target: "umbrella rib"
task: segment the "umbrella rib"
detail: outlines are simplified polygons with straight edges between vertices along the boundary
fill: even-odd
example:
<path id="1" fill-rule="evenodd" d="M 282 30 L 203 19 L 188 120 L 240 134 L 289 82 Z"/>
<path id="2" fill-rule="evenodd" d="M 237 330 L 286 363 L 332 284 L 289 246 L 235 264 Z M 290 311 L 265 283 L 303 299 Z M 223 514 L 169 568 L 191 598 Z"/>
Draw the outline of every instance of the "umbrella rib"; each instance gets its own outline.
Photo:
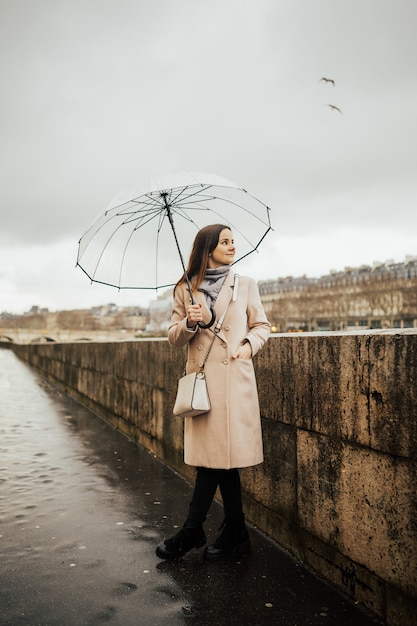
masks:
<path id="1" fill-rule="evenodd" d="M 123 202 L 107 210 L 106 213 L 111 212 L 118 210 L 125 211 L 123 210 L 125 209 L 120 209 L 125 206 L 129 207 L 129 205 L 133 202 L 142 202 L 141 198 L 146 198 L 151 201 L 151 203 L 155 204 L 155 206 L 159 206 L 157 199 L 152 194 L 152 192 L 148 193 L 145 193 L 128 200 L 126 200 Z"/>
<path id="2" fill-rule="evenodd" d="M 175 211 L 176 207 L 186 208 L 183 203 L 189 201 L 190 198 L 196 195 L 203 196 L 199 202 L 205 201 L 206 202 L 211 200 L 215 201 L 219 199 L 229 204 L 231 204 L 241 209 L 253 217 L 257 220 L 266 225 L 270 226 L 269 211 L 269 207 L 250 194 L 245 191 L 245 193 L 256 202 L 258 203 L 267 209 L 268 220 L 267 224 L 259 217 L 252 211 L 237 202 L 219 195 L 203 195 L 208 189 L 214 187 L 211 185 L 203 188 L 188 196 L 187 198 L 182 200 L 180 204 L 172 202 L 171 204 Z M 202 210 L 208 210 L 203 204 Z M 223 187 L 226 189 L 235 189 L 233 188 Z M 244 191 L 243 189 L 236 188 L 240 191 Z M 195 207 L 189 207 L 194 209 Z M 220 215 L 219 213 L 216 214 Z"/>
<path id="3" fill-rule="evenodd" d="M 271 227 L 269 214 L 271 209 L 252 196 L 249 196 L 264 206 L 267 210 L 268 221 L 266 222 L 258 217 L 254 212 L 244 207 L 240 204 L 232 200 L 225 198 L 220 198 L 225 202 L 237 207 L 268 227 L 268 231 L 272 229 Z M 187 207 L 181 206 L 172 206 L 173 210 L 177 215 L 181 215 L 183 218 L 197 226 L 196 222 L 186 213 Z M 238 232 L 247 243 L 256 249 L 260 242 L 255 246 L 233 221 L 229 219 L 227 221 L 230 223 L 234 231 Z M 209 209 L 202 204 L 201 210 L 205 211 L 209 211 L 209 210 L 223 220 L 225 219 L 222 214 L 214 209 Z M 204 198 L 205 202 L 212 200 L 214 201 L 218 199 L 218 196 L 209 196 Z M 196 206 L 191 207 L 194 211 Z"/>
<path id="4" fill-rule="evenodd" d="M 165 216 L 165 211 L 163 214 L 160 210 L 149 219 L 134 228 L 131 232 L 126 242 L 123 253 L 120 265 L 119 280 L 119 284 L 121 284 L 122 273 L 123 269 L 124 261 L 129 245 L 135 232 L 140 228 L 145 225 L 153 219 L 159 216 L 157 234 L 156 259 L 158 258 L 159 238 L 159 234 L 163 224 Z M 158 267 L 156 262 L 155 274 L 156 284 L 158 284 Z M 124 221 L 122 225 L 126 223 Z"/>
<path id="5" fill-rule="evenodd" d="M 95 232 L 90 236 L 89 243 L 93 240 L 104 227 L 111 221 L 115 219 L 121 215 L 124 215 L 121 213 L 117 213 L 109 215 L 110 211 L 106 211 L 103 216 L 96 221 L 86 232 L 80 240 L 80 242 L 87 237 L 89 233 L 95 229 Z M 130 223 L 130 220 L 126 220 L 118 226 L 115 232 L 125 223 Z M 98 225 L 96 225 L 100 222 L 103 222 Z M 110 241 L 111 237 L 110 238 L 108 241 Z"/>
<path id="6" fill-rule="evenodd" d="M 180 190 L 177 196 L 178 197 L 186 191 L 190 191 L 190 189 L 193 189 L 193 192 L 188 194 L 188 197 L 191 197 L 195 195 L 198 195 L 214 187 L 221 189 L 231 189 L 241 191 L 246 191 L 237 187 L 232 187 L 225 185 L 214 185 L 210 183 L 195 183 L 181 188 L 174 188 L 171 190 L 171 194 L 174 189 L 180 189 Z"/>
<path id="7" fill-rule="evenodd" d="M 256 245 L 257 246 L 253 246 L 251 243 L 253 249 L 248 252 L 240 257 L 235 261 L 231 264 L 234 265 L 254 252 L 258 252 L 258 249 L 263 240 L 268 233 L 269 231 L 273 230 L 271 226 L 268 229 L 263 235 Z"/>
<path id="8" fill-rule="evenodd" d="M 159 247 L 159 242 L 160 238 L 159 236 L 165 219 L 166 213 L 165 211 L 164 213 L 160 213 L 159 217 L 159 221 L 157 231 L 156 245 L 155 266 L 155 281 L 157 285 L 158 283 L 158 269 Z"/>
<path id="9" fill-rule="evenodd" d="M 213 214 L 218 216 L 222 221 L 227 221 L 232 227 L 234 231 L 239 233 L 246 242 L 254 249 L 257 249 L 254 245 L 243 233 L 238 226 L 235 225 L 233 221 L 229 220 L 225 220 L 222 214 L 217 211 L 211 208 L 210 210 Z M 195 221 L 189 214 L 185 213 L 183 209 L 179 210 L 176 210 L 175 213 L 180 216 L 187 221 L 191 223 L 198 229 L 198 225 Z M 202 209 L 207 211 L 210 209 Z M 268 230 L 271 228 L 269 226 Z"/>
<path id="10" fill-rule="evenodd" d="M 98 257 L 93 273 L 93 280 L 97 272 L 105 252 L 110 243 L 117 233 L 125 225 L 125 222 L 123 222 L 117 226 L 107 239 L 103 245 L 101 252 Z M 118 215 L 113 215 L 115 216 L 110 217 L 106 222 L 101 225 L 91 238 L 89 244 L 93 239 L 106 224 Z M 131 233 L 129 237 L 129 241 L 134 231 L 138 229 L 134 228 Z M 125 251 L 124 253 L 123 257 L 125 255 Z"/>
<path id="11" fill-rule="evenodd" d="M 99 256 L 93 272 L 93 278 L 97 272 L 103 256 L 107 248 L 111 241 L 115 236 L 118 231 L 124 226 L 128 224 L 133 223 L 138 220 L 131 219 L 131 220 L 128 219 L 119 224 L 111 234 L 107 240 L 104 244 L 100 255 Z M 136 225 L 133 229 L 129 237 L 128 242 L 126 245 L 125 250 L 123 257 L 124 258 L 127 247 L 130 240 L 134 232 L 151 221 L 160 214 L 160 209 L 157 209 L 150 217 L 148 212 L 142 218 L 142 222 L 140 225 Z M 107 219 L 103 222 L 92 236 L 89 242 L 90 243 L 108 223 L 112 220 L 116 218 L 122 214 L 117 213 L 112 215 Z M 143 222 L 143 219 L 146 217 L 150 218 Z"/>
<path id="12" fill-rule="evenodd" d="M 133 229 L 130 233 L 128 238 L 125 244 L 120 264 L 119 277 L 119 285 L 123 284 L 122 283 L 122 275 L 125 257 L 131 240 L 136 229 Z"/>
<path id="13" fill-rule="evenodd" d="M 175 206 L 175 203 L 179 202 L 178 198 L 181 198 L 186 191 L 188 192 L 185 199 L 184 197 L 181 201 L 183 201 L 186 199 L 192 198 L 193 196 L 198 195 L 204 190 L 210 188 L 206 185 L 201 184 L 197 184 L 192 186 L 197 188 L 191 193 L 190 194 L 190 189 L 189 185 L 188 187 L 181 188 L 179 192 L 173 201 L 172 199 L 170 204 L 174 204 Z M 172 197 L 172 191 L 171 193 L 170 200 Z"/>
<path id="14" fill-rule="evenodd" d="M 102 250 L 99 256 L 93 272 L 93 277 L 95 277 L 102 259 L 107 248 L 111 241 L 114 237 L 122 225 L 119 225 L 111 234 L 103 246 Z"/>
<path id="15" fill-rule="evenodd" d="M 113 217 L 122 216 L 135 216 L 144 213 L 145 217 L 151 213 L 158 214 L 161 209 L 161 205 L 154 201 L 150 203 L 140 200 L 133 199 L 130 203 L 134 203 L 134 207 L 129 207 L 128 206 L 129 210 L 125 210 L 115 214 Z M 144 205 L 138 209 L 136 206 L 140 204 Z"/>

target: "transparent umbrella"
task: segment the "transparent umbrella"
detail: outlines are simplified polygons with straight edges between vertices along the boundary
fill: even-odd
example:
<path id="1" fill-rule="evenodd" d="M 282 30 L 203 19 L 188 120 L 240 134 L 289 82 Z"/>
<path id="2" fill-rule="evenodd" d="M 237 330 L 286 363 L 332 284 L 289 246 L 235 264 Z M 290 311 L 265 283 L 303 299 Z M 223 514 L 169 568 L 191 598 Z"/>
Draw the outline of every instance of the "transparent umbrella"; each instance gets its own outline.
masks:
<path id="1" fill-rule="evenodd" d="M 79 242 L 77 264 L 92 282 L 104 284 L 120 289 L 143 289 L 156 290 L 174 285 L 184 274 L 193 301 L 190 283 L 186 271 L 183 254 L 189 252 L 197 231 L 208 224 L 223 223 L 232 229 L 236 243 L 237 255 L 235 263 L 257 250 L 260 244 L 271 228 L 269 207 L 232 182 L 213 174 L 180 172 L 154 177 L 149 184 L 121 192 L 82 236 Z"/>

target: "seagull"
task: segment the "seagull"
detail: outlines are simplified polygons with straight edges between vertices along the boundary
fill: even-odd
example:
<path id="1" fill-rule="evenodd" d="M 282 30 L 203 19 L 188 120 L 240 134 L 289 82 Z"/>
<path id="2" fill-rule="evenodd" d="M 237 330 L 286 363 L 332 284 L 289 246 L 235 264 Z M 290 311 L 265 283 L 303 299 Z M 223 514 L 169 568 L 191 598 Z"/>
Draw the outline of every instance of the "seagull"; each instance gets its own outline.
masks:
<path id="1" fill-rule="evenodd" d="M 332 83 L 334 87 L 335 85 L 335 81 L 332 79 L 324 77 L 322 77 L 319 82 L 323 81 L 327 83 Z"/>
<path id="2" fill-rule="evenodd" d="M 327 106 L 328 106 L 332 109 L 337 111 L 342 114 L 342 112 L 340 108 L 332 104 L 328 104 Z"/>

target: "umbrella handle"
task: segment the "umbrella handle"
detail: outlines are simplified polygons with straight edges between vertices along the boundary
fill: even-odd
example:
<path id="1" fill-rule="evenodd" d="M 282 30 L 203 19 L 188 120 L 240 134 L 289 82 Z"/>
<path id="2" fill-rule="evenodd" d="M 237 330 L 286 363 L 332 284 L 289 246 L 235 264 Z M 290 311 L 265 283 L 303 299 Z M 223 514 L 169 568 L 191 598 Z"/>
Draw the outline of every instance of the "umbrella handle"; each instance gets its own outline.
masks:
<path id="1" fill-rule="evenodd" d="M 215 308 L 210 308 L 211 314 L 211 319 L 209 323 L 205 324 L 201 322 L 197 322 L 197 324 L 200 328 L 205 329 L 209 328 L 214 324 L 216 317 L 216 313 L 214 309 Z"/>

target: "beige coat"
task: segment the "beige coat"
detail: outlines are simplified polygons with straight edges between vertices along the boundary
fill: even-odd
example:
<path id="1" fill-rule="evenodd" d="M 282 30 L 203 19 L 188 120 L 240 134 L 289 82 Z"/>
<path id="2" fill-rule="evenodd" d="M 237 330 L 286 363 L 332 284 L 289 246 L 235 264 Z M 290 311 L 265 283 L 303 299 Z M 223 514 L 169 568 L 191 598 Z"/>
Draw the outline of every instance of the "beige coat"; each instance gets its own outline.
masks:
<path id="1" fill-rule="evenodd" d="M 189 465 L 223 469 L 249 467 L 263 462 L 262 433 L 256 382 L 252 360 L 230 359 L 245 338 L 250 342 L 253 356 L 263 346 L 269 335 L 270 325 L 266 318 L 255 280 L 247 277 L 240 277 L 236 302 L 232 301 L 234 274 L 232 269 L 227 276 L 218 296 L 215 307 L 218 319 L 229 305 L 222 327 L 214 343 L 205 366 L 206 375 L 211 405 L 210 412 L 197 417 L 185 419 L 184 452 L 184 462 Z M 186 310 L 190 303 L 190 296 L 185 284 L 181 284 L 175 291 L 173 312 L 168 334 L 169 344 L 179 347 L 188 344 L 187 373 L 199 370 L 212 340 L 213 332 L 205 329 L 189 330 L 186 325 Z M 207 322 L 211 317 L 202 292 L 196 292 L 195 301 L 202 304 L 203 319 Z"/>

